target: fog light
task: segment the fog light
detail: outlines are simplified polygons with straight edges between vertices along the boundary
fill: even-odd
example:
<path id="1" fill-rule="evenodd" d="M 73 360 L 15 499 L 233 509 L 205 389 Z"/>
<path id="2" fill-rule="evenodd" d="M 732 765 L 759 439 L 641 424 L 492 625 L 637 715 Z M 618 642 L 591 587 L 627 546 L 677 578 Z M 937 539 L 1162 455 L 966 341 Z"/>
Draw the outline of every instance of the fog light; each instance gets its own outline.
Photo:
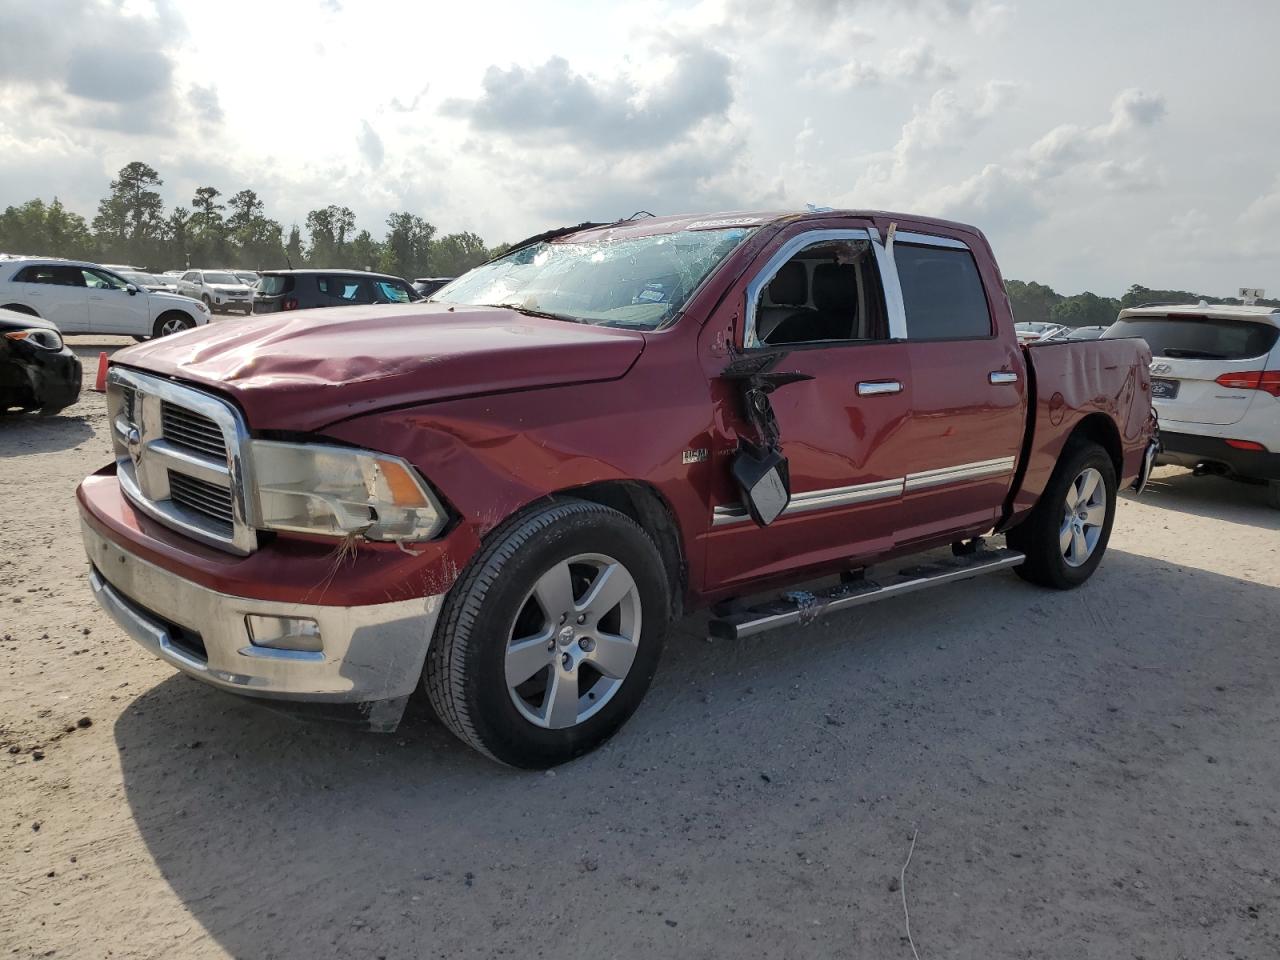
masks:
<path id="1" fill-rule="evenodd" d="M 246 624 L 251 642 L 256 646 L 299 651 L 321 651 L 322 645 L 319 627 L 315 619 L 256 615 L 246 615 Z"/>

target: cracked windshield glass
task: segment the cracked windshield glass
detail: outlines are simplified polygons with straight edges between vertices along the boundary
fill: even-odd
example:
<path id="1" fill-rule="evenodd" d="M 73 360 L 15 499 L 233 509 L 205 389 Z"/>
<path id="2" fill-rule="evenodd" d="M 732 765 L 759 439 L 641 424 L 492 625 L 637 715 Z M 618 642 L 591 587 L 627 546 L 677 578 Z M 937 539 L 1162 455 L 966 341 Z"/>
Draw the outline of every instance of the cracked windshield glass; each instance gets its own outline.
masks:
<path id="1" fill-rule="evenodd" d="M 681 232 L 585 242 L 538 242 L 514 251 L 494 262 L 481 266 L 437 293 L 434 300 L 458 304 L 503 306 L 523 312 L 577 322 L 653 330 L 670 322 L 703 279 L 753 231 L 747 228 L 682 231 Z"/>

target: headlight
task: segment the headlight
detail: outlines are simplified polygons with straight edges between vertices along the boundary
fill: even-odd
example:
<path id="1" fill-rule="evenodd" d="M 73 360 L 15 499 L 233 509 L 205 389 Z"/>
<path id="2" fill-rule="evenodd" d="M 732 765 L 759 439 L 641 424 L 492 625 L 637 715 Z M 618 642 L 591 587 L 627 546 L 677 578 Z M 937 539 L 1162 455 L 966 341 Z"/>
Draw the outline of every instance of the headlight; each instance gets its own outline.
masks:
<path id="1" fill-rule="evenodd" d="M 447 521 L 444 509 L 416 472 L 405 460 L 372 452 L 318 444 L 297 444 L 256 440 L 252 442 L 251 457 L 258 502 L 258 520 L 265 529 L 345 536 L 355 534 L 382 541 L 430 539 L 439 533 Z"/>
<path id="2" fill-rule="evenodd" d="M 29 343 L 44 350 L 53 351 L 60 351 L 63 347 L 64 343 L 59 331 L 44 328 L 34 328 L 8 332 L 4 334 L 7 339 Z"/>

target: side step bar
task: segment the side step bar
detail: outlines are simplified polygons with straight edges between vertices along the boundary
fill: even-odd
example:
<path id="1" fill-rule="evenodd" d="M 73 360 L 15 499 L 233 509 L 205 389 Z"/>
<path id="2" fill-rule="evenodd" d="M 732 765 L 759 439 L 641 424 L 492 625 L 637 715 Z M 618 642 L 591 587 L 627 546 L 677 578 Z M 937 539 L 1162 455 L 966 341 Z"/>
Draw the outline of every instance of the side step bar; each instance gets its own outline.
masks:
<path id="1" fill-rule="evenodd" d="M 806 625 L 821 616 L 940 585 L 972 578 L 1019 565 L 1026 559 L 1020 551 L 1005 548 L 997 550 L 980 550 L 972 554 L 901 570 L 896 577 L 880 582 L 868 579 L 845 583 L 815 592 L 789 592 L 776 600 L 714 618 L 709 623 L 709 632 L 713 638 L 728 640 L 745 638 L 773 629 L 797 625 Z"/>

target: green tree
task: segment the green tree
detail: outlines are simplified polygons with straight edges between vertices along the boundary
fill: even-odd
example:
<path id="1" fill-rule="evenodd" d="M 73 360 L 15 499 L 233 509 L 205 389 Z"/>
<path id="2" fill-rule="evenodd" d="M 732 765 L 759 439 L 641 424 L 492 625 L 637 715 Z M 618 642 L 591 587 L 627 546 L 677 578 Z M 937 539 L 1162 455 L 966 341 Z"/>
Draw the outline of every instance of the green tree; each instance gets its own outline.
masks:
<path id="1" fill-rule="evenodd" d="M 432 268 L 437 276 L 456 276 L 474 267 L 488 259 L 489 253 L 482 240 L 478 235 L 470 232 L 463 232 L 443 236 L 432 245 Z"/>
<path id="2" fill-rule="evenodd" d="M 175 208 L 166 220 L 164 226 L 164 235 L 168 251 L 165 259 L 151 265 L 157 269 L 185 268 L 189 265 L 191 240 L 190 231 L 191 213 L 187 208 L 180 206 Z"/>
<path id="3" fill-rule="evenodd" d="M 305 256 L 300 228 L 294 223 L 290 230 L 289 237 L 284 249 L 287 264 L 294 268 L 300 268 L 305 266 L 307 261 Z"/>
<path id="4" fill-rule="evenodd" d="M 192 199 L 193 211 L 190 222 L 192 257 L 197 266 L 221 266 L 230 258 L 227 240 L 227 226 L 224 218 L 225 204 L 218 202 L 222 192 L 211 186 L 197 188 Z"/>
<path id="5" fill-rule="evenodd" d="M 1050 322 L 1051 312 L 1054 306 L 1062 301 L 1063 297 L 1048 286 L 1035 282 L 1026 282 L 1015 280 L 1007 280 L 1006 288 L 1016 322 Z"/>
<path id="6" fill-rule="evenodd" d="M 1119 300 L 1097 296 L 1089 291 L 1063 299 L 1050 310 L 1050 321 L 1072 327 L 1097 325 L 1106 326 L 1115 321 L 1120 307 Z"/>
<path id="7" fill-rule="evenodd" d="M 429 275 L 432 268 L 431 257 L 432 241 L 437 231 L 434 226 L 422 218 L 408 212 L 392 213 L 387 220 L 388 231 L 382 249 L 380 268 L 383 272 L 411 279 L 416 277 Z"/>
<path id="8" fill-rule="evenodd" d="M 264 204 L 253 190 L 243 189 L 227 200 L 231 212 L 226 221 L 228 238 L 233 248 L 232 258 L 239 265 L 249 265 L 261 267 L 279 262 L 283 254 L 281 224 L 264 216 Z"/>
<path id="9" fill-rule="evenodd" d="M 82 216 L 66 210 L 56 197 L 48 205 L 38 198 L 17 206 L 8 206 L 0 216 L 0 250 L 14 252 L 62 256 L 74 258 L 88 258 L 93 256 L 94 240 L 88 224 Z"/>
<path id="10" fill-rule="evenodd" d="M 382 244 L 375 240 L 368 230 L 361 230 L 354 238 L 345 252 L 346 265 L 363 270 L 377 270 L 383 254 Z"/>
<path id="11" fill-rule="evenodd" d="M 145 261 L 158 252 L 163 220 L 163 203 L 159 194 L 154 188 L 164 184 L 157 171 L 143 162 L 134 161 L 121 168 L 116 179 L 110 182 L 110 194 L 100 202 L 93 226 L 104 260 Z"/>

